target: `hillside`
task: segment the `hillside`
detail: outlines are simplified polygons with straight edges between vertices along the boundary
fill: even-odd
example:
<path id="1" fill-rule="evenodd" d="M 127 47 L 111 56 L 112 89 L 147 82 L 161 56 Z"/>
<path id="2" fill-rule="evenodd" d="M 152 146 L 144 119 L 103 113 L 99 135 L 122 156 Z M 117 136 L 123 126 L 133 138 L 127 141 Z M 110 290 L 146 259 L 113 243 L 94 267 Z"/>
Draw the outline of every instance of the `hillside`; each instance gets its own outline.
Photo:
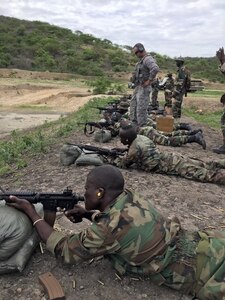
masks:
<path id="1" fill-rule="evenodd" d="M 37 71 L 64 72 L 74 73 L 84 75 L 102 76 L 108 72 L 131 72 L 137 59 L 130 54 L 131 46 L 126 45 L 122 46 L 117 45 L 106 39 L 99 39 L 90 34 L 85 34 L 80 31 L 73 32 L 69 29 L 63 28 L 38 21 L 28 21 L 4 16 L 0 16 L 0 38 L 1 42 L 0 49 L 0 68 L 13 68 Z M 225 78 L 222 77 L 218 70 L 218 63 L 216 57 L 208 58 L 195 58 L 187 57 L 185 60 L 194 78 L 205 79 L 216 81 L 225 82 Z M 161 69 L 166 72 L 168 71 L 173 72 L 177 70 L 173 59 L 165 55 L 161 55 L 156 53 L 152 53 L 155 57 Z"/>

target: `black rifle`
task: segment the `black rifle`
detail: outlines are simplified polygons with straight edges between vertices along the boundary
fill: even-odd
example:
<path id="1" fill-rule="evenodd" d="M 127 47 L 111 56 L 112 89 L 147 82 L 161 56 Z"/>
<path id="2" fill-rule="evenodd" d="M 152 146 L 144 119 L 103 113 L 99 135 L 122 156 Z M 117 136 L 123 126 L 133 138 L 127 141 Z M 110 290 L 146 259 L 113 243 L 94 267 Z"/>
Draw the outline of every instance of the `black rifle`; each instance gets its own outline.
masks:
<path id="1" fill-rule="evenodd" d="M 90 122 L 92 121 L 88 122 L 89 121 L 85 122 L 81 123 L 83 122 L 76 123 L 79 125 L 85 125 L 84 128 L 84 134 L 87 136 L 89 136 L 95 132 L 95 128 L 103 129 L 103 128 L 107 129 L 115 124 L 114 123 L 113 121 L 109 122 L 105 121 L 107 122 Z"/>
<path id="2" fill-rule="evenodd" d="M 67 188 L 61 193 L 52 193 L 54 192 L 46 193 L 41 193 L 25 191 L 4 191 L 4 190 L 0 188 L 2 192 L 1 194 L 0 192 L 0 200 L 6 200 L 8 199 L 10 195 L 16 196 L 16 197 L 25 199 L 31 203 L 35 204 L 38 203 L 42 203 L 43 207 L 44 210 L 51 211 L 57 211 L 57 207 L 62 208 L 69 210 L 73 208 L 75 204 L 76 204 L 80 201 L 84 201 L 84 197 L 72 192 L 72 190 Z"/>
<path id="3" fill-rule="evenodd" d="M 99 114 L 100 113 L 103 111 L 110 113 L 117 112 L 121 114 L 123 114 L 127 112 L 129 110 L 126 108 L 110 107 L 101 107 L 95 106 L 97 107 L 91 107 L 99 110 Z"/>
<path id="4" fill-rule="evenodd" d="M 148 107 L 148 112 L 149 114 L 153 113 L 157 115 L 164 115 L 165 112 L 164 108 L 160 108 L 154 109 L 154 106 L 153 108 L 150 104 Z"/>
<path id="5" fill-rule="evenodd" d="M 124 155 L 125 152 L 129 150 L 127 148 L 121 149 L 123 148 L 116 148 L 110 149 L 93 146 L 89 145 L 77 144 L 67 143 L 70 145 L 76 146 L 80 148 L 82 151 L 84 150 L 98 154 L 103 156 L 104 157 L 115 157 L 113 158 Z"/>

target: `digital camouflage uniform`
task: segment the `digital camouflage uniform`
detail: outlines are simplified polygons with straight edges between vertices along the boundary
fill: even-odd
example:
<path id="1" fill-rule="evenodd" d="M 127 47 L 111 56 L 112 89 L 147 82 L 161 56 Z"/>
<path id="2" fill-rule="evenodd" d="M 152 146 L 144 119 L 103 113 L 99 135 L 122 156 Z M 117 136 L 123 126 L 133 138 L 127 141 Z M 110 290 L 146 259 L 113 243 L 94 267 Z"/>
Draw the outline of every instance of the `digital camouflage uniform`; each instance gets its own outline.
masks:
<path id="1" fill-rule="evenodd" d="M 154 208 L 149 200 L 145 200 L 139 195 L 134 194 L 126 189 L 112 204 L 101 213 L 96 213 L 93 217 L 93 223 L 86 229 L 77 234 L 67 236 L 63 233 L 54 231 L 47 240 L 47 249 L 64 261 L 71 264 L 103 255 L 110 260 L 114 267 L 120 275 L 129 274 L 133 276 L 140 276 L 146 279 L 151 280 L 159 285 L 163 284 L 177 290 L 194 295 L 196 290 L 199 299 L 225 299 L 225 288 L 224 279 L 225 271 L 224 264 L 225 242 L 224 233 L 218 233 L 189 232 L 182 229 L 177 218 L 170 220 L 165 218 Z M 196 282 L 196 276 L 200 279 Z M 196 254 L 201 252 L 201 256 Z M 218 237 L 213 238 L 217 234 Z"/>
<path id="2" fill-rule="evenodd" d="M 148 80 L 153 81 L 157 74 L 159 70 L 159 68 L 155 61 L 151 55 L 146 55 L 135 65 L 135 70 L 131 79 L 131 82 L 134 83 L 135 87 L 132 98 L 130 104 L 130 119 L 133 123 L 137 123 L 140 126 L 146 125 L 147 117 L 147 110 L 149 101 L 149 97 L 151 90 L 151 85 L 144 87 L 141 85 Z"/>
<path id="3" fill-rule="evenodd" d="M 162 173 L 172 175 L 176 175 L 192 180 L 203 182 L 209 182 L 214 183 L 221 184 L 225 185 L 225 160 L 221 160 L 217 162 L 212 161 L 208 162 L 204 162 L 200 160 L 194 158 L 190 158 L 177 153 L 160 152 L 156 147 L 153 141 L 147 137 L 142 135 L 138 135 L 136 139 L 132 143 L 129 148 L 127 155 L 122 158 L 117 158 L 112 162 L 117 166 L 122 168 L 126 168 L 132 165 L 133 168 L 140 169 L 149 172 L 153 171 L 158 173 Z"/>
<path id="4" fill-rule="evenodd" d="M 157 77 L 152 84 L 151 87 L 151 99 L 150 104 L 152 107 L 152 108 L 157 110 L 159 107 L 158 95 L 159 91 L 159 81 Z"/>
<path id="5" fill-rule="evenodd" d="M 141 127 L 138 132 L 139 134 L 147 137 L 153 141 L 156 144 L 167 146 L 179 147 L 187 143 L 189 143 L 190 136 L 188 135 L 188 131 L 186 135 L 182 134 L 182 131 L 174 131 L 168 135 L 166 137 L 166 135 L 150 126 L 146 126 L 148 127 Z"/>
<path id="6" fill-rule="evenodd" d="M 190 84 L 190 73 L 185 66 L 182 66 L 178 68 L 177 72 L 177 76 L 175 84 L 174 97 L 173 103 L 172 104 L 173 114 L 174 118 L 179 118 L 181 117 L 181 113 L 182 107 L 183 98 L 187 91 L 187 88 Z"/>

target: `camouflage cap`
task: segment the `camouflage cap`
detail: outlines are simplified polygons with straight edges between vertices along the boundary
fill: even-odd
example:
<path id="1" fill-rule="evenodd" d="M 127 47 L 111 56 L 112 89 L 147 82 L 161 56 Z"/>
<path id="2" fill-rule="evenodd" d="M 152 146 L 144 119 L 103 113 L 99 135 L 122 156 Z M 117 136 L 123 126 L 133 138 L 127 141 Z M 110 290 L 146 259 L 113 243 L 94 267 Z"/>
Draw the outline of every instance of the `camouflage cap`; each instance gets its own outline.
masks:
<path id="1" fill-rule="evenodd" d="M 169 77 L 172 77 L 174 75 L 171 73 L 167 73 L 168 78 Z"/>

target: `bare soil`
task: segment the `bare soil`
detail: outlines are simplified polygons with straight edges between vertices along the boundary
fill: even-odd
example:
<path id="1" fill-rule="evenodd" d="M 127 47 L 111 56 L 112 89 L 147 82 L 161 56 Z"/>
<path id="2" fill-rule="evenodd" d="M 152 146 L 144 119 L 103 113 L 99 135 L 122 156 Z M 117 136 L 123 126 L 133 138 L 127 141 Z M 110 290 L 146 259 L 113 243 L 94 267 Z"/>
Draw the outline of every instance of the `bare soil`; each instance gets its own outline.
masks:
<path id="1" fill-rule="evenodd" d="M 49 271 L 53 273 L 62 286 L 68 300 L 76 299 L 85 300 L 94 299 L 119 299 L 130 300 L 143 299 L 160 300 L 191 299 L 191 298 L 164 287 L 158 287 L 149 281 L 129 277 L 118 278 L 107 260 L 101 259 L 72 266 L 64 266 L 45 250 L 43 255 L 38 248 L 23 272 L 19 273 L 4 275 L 0 277 L 0 300 L 12 299 L 41 300 L 49 299 L 47 295 L 38 282 L 38 276 Z M 132 170 L 122 170 L 126 183 L 126 187 L 142 194 L 153 202 L 162 213 L 169 217 L 176 215 L 186 229 L 193 230 L 207 228 L 223 229 L 225 225 L 224 220 L 224 197 L 225 187 L 213 184 L 201 183 L 173 176 L 169 176 Z M 30 160 L 28 167 L 13 174 L 6 175 L 0 179 L 0 185 L 11 190 L 61 191 L 68 186 L 78 193 L 83 193 L 86 176 L 92 167 L 76 167 L 72 165 L 68 167 L 61 166 L 59 160 L 59 152 L 62 146 L 66 141 L 75 142 L 94 143 L 91 138 L 85 136 L 81 133 L 74 133 L 65 140 L 59 140 L 58 144 L 54 145 L 47 154 L 40 154 Z M 73 100 L 69 105 L 67 96 L 78 92 L 65 86 L 59 88 L 53 87 L 49 89 L 47 84 L 42 87 L 27 89 L 22 88 L 23 92 L 20 100 L 17 92 L 13 94 L 10 85 L 20 93 L 21 90 L 15 82 L 7 83 L 3 77 L 0 81 L 0 107 L 5 112 L 16 113 L 15 104 L 31 104 L 32 100 L 42 102 L 47 101 L 48 106 L 52 106 L 57 113 L 68 113 L 67 104 L 71 110 L 82 105 L 89 99 L 89 95 L 82 97 L 69 97 Z M 207 143 L 207 150 L 203 151 L 199 145 L 189 144 L 179 148 L 159 147 L 164 151 L 174 151 L 205 160 L 217 160 L 225 157 L 214 154 L 211 150 L 213 146 L 220 144 L 221 140 L 220 131 L 198 123 L 188 117 L 181 120 L 190 122 L 194 128 L 202 127 Z M 59 215 L 56 224 L 57 229 L 70 233 L 77 232 L 89 224 L 85 221 L 80 225 L 75 225 L 66 220 L 63 215 Z M 194 101 L 194 105 L 201 110 L 205 107 L 206 101 L 192 97 L 187 97 L 185 101 L 185 106 L 190 101 Z M 121 146 L 120 141 L 115 139 L 104 147 Z M 208 103 L 215 104 L 220 99 L 211 99 Z M 3 102 L 3 89 L 8 103 Z M 88 93 L 84 87 L 79 93 Z M 72 280 L 76 280 L 76 288 L 72 284 Z"/>

